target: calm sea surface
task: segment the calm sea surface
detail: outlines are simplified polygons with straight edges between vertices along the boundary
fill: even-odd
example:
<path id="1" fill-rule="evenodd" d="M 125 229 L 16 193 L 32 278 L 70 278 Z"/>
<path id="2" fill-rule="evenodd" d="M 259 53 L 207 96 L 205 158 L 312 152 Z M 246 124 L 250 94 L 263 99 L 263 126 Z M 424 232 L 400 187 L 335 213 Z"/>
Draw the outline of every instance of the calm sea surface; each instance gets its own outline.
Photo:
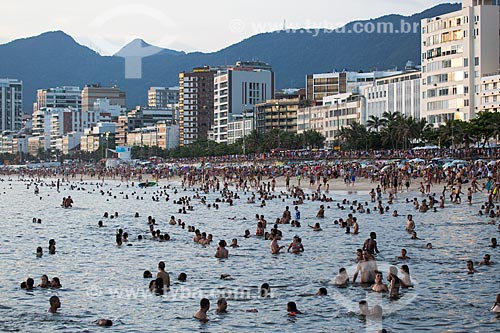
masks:
<path id="1" fill-rule="evenodd" d="M 256 227 L 255 214 L 264 214 L 269 223 L 280 217 L 287 204 L 293 209 L 291 199 L 268 201 L 266 207 L 245 203 L 249 193 L 238 192 L 241 197 L 232 207 L 220 202 L 220 210 L 210 209 L 193 198 L 194 211 L 178 215 L 179 206 L 172 202 L 182 196 L 195 195 L 192 189 L 175 193 L 169 188 L 170 202 L 162 195 L 158 203 L 151 199 L 158 187 L 143 190 L 108 180 L 101 189 L 87 182 L 77 183 L 81 190 L 71 190 L 66 182 L 58 194 L 55 188 L 40 185 L 40 196 L 33 195 L 33 187 L 15 177 L 0 183 L 0 273 L 0 332 L 88 332 L 100 330 L 93 322 L 100 318 L 111 318 L 115 324 L 106 332 L 322 332 L 364 332 L 368 326 L 396 332 L 491 332 L 500 330 L 500 319 L 488 311 L 500 289 L 500 249 L 489 249 L 490 238 L 500 236 L 495 225 L 487 225 L 488 219 L 476 215 L 485 194 L 476 194 L 474 206 L 448 204 L 443 211 L 420 214 L 404 201 L 417 194 L 401 194 L 390 210 L 397 209 L 402 216 L 393 218 L 390 214 L 357 214 L 361 235 L 348 235 L 332 221 L 349 213 L 333 207 L 343 199 L 369 201 L 368 193 L 329 192 L 334 201 L 326 210 L 324 219 L 314 218 L 321 202 L 308 201 L 300 206 L 302 227 L 281 226 L 284 236 L 279 245 L 288 245 L 295 233 L 301 236 L 306 251 L 300 255 L 285 254 L 271 255 L 268 241 L 256 237 L 242 238 L 245 228 L 254 234 Z M 370 231 L 377 232 L 379 249 L 378 264 L 386 279 L 389 264 L 402 265 L 396 259 L 402 247 L 408 248 L 410 273 L 417 287 L 403 291 L 401 299 L 395 301 L 357 286 L 339 289 L 330 284 L 340 267 L 346 267 L 351 278 L 355 267 L 355 251 L 369 235 Z M 142 279 L 144 269 L 155 273 L 159 260 L 165 261 L 173 283 L 170 291 L 161 297 L 148 292 L 149 279 Z M 370 305 L 381 304 L 385 313 L 382 323 L 371 323 L 349 311 L 357 311 L 357 302 L 367 298 Z M 19 283 L 31 276 L 38 286 L 42 274 L 60 277 L 63 288 L 56 290 L 38 288 L 33 291 L 20 290 Z M 217 240 L 237 237 L 241 248 L 231 250 L 229 260 L 214 259 Z M 155 217 L 159 228 L 172 236 L 171 242 L 160 242 L 149 240 L 147 215 Z M 192 242 L 193 234 L 186 231 L 189 224 L 214 235 L 214 244 L 205 247 Z M 202 324 L 192 318 L 202 296 L 211 299 L 210 322 Z M 466 275 L 465 261 L 471 259 L 478 263 L 487 252 L 498 265 L 487 267 L 476 266 L 480 273 Z M 405 214 L 413 214 L 420 240 L 411 240 L 405 230 Z M 120 228 L 129 233 L 132 246 L 115 246 L 115 232 Z M 48 298 L 58 294 L 62 304 L 59 315 L 48 315 Z M 287 301 L 295 301 L 304 314 L 290 319 L 285 312 Z M 215 314 L 218 295 L 228 295 L 228 314 Z M 272 286 L 271 298 L 258 298 L 258 288 L 265 281 Z M 172 214 L 186 222 L 186 230 L 167 224 Z M 59 204 L 66 195 L 74 197 L 73 209 L 62 209 Z M 319 287 L 327 287 L 329 295 L 325 297 L 302 296 L 315 293 Z M 48 255 L 48 240 L 56 239 L 57 254 Z M 316 232 L 306 226 L 319 221 L 324 231 Z M 179 283 L 176 278 L 181 271 L 188 275 L 187 282 Z M 104 212 L 115 213 L 120 217 L 113 219 L 103 218 Z M 43 258 L 35 258 L 38 245 L 44 248 Z M 206 194 L 207 202 L 213 203 L 219 194 Z M 220 280 L 221 274 L 230 274 L 233 280 Z M 32 224 L 32 217 L 42 218 L 42 224 Z M 98 220 L 104 220 L 105 227 L 97 228 Z M 429 250 L 424 247 L 428 241 L 435 247 Z M 139 233 L 147 237 L 141 241 L 136 240 Z M 113 194 L 100 195 L 100 189 Z M 258 313 L 244 312 L 256 308 Z M 168 185 L 166 181 L 160 181 L 160 186 Z"/>

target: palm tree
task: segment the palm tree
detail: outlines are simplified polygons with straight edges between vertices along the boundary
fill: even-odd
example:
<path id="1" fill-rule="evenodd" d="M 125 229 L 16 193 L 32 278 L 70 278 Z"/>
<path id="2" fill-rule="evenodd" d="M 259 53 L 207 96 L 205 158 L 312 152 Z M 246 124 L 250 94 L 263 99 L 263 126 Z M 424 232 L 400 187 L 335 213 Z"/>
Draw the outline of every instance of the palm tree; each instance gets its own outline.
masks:
<path id="1" fill-rule="evenodd" d="M 375 129 L 376 132 L 379 132 L 379 128 L 380 128 L 386 124 L 385 120 L 373 115 L 371 115 L 367 121 L 367 127 L 370 129 Z"/>

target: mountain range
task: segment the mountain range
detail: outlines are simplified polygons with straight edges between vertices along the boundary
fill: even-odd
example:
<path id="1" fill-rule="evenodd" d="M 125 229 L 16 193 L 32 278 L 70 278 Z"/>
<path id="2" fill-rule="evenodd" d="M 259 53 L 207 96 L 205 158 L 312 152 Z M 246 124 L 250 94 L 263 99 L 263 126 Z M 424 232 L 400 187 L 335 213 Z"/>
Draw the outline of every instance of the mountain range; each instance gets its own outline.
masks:
<path id="1" fill-rule="evenodd" d="M 23 107 L 24 111 L 30 113 L 32 104 L 36 99 L 36 89 L 72 85 L 83 87 L 85 84 L 98 83 L 105 85 L 117 85 L 127 93 L 127 108 L 147 104 L 147 91 L 150 86 L 178 86 L 178 72 L 189 71 L 194 67 L 209 65 L 213 66 L 231 64 L 241 60 L 258 60 L 271 64 L 276 74 L 276 88 L 304 87 L 306 74 L 328 72 L 335 70 L 369 71 L 401 67 L 409 60 L 420 64 L 420 30 L 419 26 L 421 19 L 440 15 L 461 9 L 461 4 L 441 4 L 411 16 L 404 16 L 393 14 L 365 21 L 354 21 L 335 31 L 325 29 L 309 30 L 305 29 L 285 30 L 258 34 L 216 52 L 208 53 L 196 52 L 188 53 L 152 46 L 137 38 L 112 56 L 102 56 L 89 48 L 79 44 L 70 36 L 61 31 L 47 32 L 37 36 L 15 40 L 0 46 L 0 78 L 14 78 L 22 80 L 24 86 Z M 358 27 L 371 28 L 381 24 L 390 24 L 398 31 L 402 21 L 407 23 L 405 27 L 417 27 L 408 33 L 379 33 L 375 32 L 351 33 Z M 142 70 L 139 74 L 141 78 L 125 78 L 125 59 L 131 59 L 138 54 L 148 56 L 142 59 Z"/>

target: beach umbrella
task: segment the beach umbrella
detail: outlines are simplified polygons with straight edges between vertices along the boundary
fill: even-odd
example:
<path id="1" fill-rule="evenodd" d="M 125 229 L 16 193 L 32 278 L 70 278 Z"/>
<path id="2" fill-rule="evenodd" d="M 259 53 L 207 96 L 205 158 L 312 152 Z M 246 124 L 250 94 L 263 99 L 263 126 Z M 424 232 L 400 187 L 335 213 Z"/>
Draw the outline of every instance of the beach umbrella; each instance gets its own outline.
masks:
<path id="1" fill-rule="evenodd" d="M 387 171 L 392 167 L 389 165 L 387 165 L 383 167 L 380 171 L 383 172 Z"/>
<path id="2" fill-rule="evenodd" d="M 426 161 L 420 158 L 415 158 L 411 160 L 408 161 L 411 163 L 423 163 Z"/>

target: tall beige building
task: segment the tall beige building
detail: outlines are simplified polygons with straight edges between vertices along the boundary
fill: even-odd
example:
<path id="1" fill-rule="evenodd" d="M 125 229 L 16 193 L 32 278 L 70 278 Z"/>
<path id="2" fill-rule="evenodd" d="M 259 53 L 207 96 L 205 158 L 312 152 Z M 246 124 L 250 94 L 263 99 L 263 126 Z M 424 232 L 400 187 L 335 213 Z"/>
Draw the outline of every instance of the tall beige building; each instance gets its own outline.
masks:
<path id="1" fill-rule="evenodd" d="M 421 117 L 426 118 L 428 122 L 436 127 L 449 120 L 458 119 L 467 121 L 474 117 L 481 109 L 481 78 L 489 73 L 495 73 L 500 67 L 500 8 L 497 0 L 463 0 L 461 10 L 436 17 L 425 19 L 421 21 L 422 35 L 422 46 Z"/>
<path id="2" fill-rule="evenodd" d="M 94 103 L 99 99 L 108 99 L 110 105 L 119 105 L 126 108 L 126 96 L 125 92 L 120 90 L 117 86 L 109 87 L 103 87 L 97 84 L 92 85 L 86 85 L 82 91 L 81 95 L 82 112 L 93 111 Z"/>

